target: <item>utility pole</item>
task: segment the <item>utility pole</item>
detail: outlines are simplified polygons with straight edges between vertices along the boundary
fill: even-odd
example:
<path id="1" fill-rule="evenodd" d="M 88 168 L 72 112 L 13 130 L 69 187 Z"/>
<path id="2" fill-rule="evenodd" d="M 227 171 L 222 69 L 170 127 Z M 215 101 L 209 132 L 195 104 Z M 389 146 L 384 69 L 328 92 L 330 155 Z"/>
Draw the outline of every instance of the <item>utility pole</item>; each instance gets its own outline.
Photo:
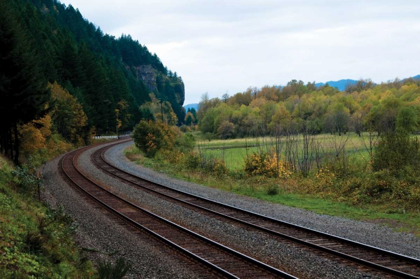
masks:
<path id="1" fill-rule="evenodd" d="M 116 117 L 116 123 L 117 121 L 116 126 L 117 139 L 119 139 L 119 127 L 120 123 L 119 114 L 119 109 L 115 109 Z"/>
<path id="2" fill-rule="evenodd" d="M 160 100 L 161 108 L 161 114 L 162 124 L 164 121 L 163 114 L 163 110 L 162 105 L 163 107 L 163 102 L 164 101 Z"/>
<path id="3" fill-rule="evenodd" d="M 39 203 L 41 200 L 41 194 L 40 190 L 41 186 L 41 173 L 38 171 L 36 171 L 36 176 L 35 174 L 37 186 L 38 198 Z"/>

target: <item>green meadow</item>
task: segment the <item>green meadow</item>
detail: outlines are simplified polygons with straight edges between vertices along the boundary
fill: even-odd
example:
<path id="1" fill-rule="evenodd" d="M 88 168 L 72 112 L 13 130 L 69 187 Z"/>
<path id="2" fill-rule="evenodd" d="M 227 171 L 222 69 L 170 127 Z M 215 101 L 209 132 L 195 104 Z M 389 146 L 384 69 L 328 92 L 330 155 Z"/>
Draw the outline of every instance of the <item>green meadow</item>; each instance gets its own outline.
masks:
<path id="1" fill-rule="evenodd" d="M 231 171 L 236 171 L 244 169 L 245 163 L 245 158 L 249 155 L 262 151 L 269 152 L 275 151 L 276 147 L 276 138 L 272 137 L 265 137 L 221 140 L 213 140 L 209 141 L 203 140 L 196 134 L 197 140 L 196 150 L 201 153 L 204 157 L 223 159 L 227 168 Z M 321 154 L 325 156 L 334 156 L 337 151 L 342 147 L 352 163 L 365 163 L 369 161 L 369 142 L 368 135 L 364 134 L 360 137 L 355 133 L 348 133 L 348 134 L 339 136 L 339 135 L 322 134 L 313 136 L 313 144 L 319 148 Z M 298 152 L 301 153 L 304 147 L 304 141 L 301 134 L 294 139 Z M 286 138 L 279 138 L 279 145 L 280 154 L 285 155 L 286 145 Z"/>

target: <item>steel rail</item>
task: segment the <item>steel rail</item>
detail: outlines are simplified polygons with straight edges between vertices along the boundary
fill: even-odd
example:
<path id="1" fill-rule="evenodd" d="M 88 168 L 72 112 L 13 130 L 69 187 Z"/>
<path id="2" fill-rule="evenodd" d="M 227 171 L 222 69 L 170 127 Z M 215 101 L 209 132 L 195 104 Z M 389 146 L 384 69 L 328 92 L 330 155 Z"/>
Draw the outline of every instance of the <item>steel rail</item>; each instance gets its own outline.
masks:
<path id="1" fill-rule="evenodd" d="M 94 152 L 91 156 L 93 163 L 105 172 L 122 180 L 134 186 L 139 187 L 148 191 L 191 207 L 194 207 L 228 219 L 267 233 L 293 241 L 337 256 L 384 272 L 404 278 L 420 278 L 420 260 L 412 257 L 407 256 L 359 242 L 290 223 L 269 217 L 260 214 L 206 198 L 158 184 L 147 179 L 141 178 L 110 163 L 105 157 L 105 152 L 109 149 L 121 143 L 116 143 L 104 147 Z M 403 268 L 407 263 L 415 270 L 415 274 L 408 273 L 391 267 L 338 251 L 338 250 L 311 243 L 310 241 L 286 234 L 248 222 L 248 221 L 233 217 L 191 202 L 191 198 L 224 208 L 246 214 L 250 216 L 284 226 L 320 237 L 329 239 L 338 243 L 342 243 L 348 246 L 353 246 L 359 249 L 364 249 L 368 253 L 373 252 L 381 256 L 385 256 L 400 261 Z M 131 180 L 132 179 L 143 181 L 159 187 L 167 191 L 188 197 L 189 200 L 183 200 L 147 187 Z M 124 177 L 125 174 L 129 178 Z M 379 263 L 382 260 L 378 259 Z"/>
<path id="2" fill-rule="evenodd" d="M 161 222 L 195 238 L 202 242 L 204 242 L 211 246 L 216 247 L 216 249 L 222 250 L 226 253 L 232 256 L 240 259 L 263 270 L 269 274 L 274 275 L 280 278 L 297 278 L 289 274 L 259 261 L 203 236 L 196 233 L 170 221 L 163 218 L 128 201 L 109 191 L 91 180 L 84 174 L 80 170 L 77 166 L 77 157 L 88 148 L 86 148 L 69 153 L 61 159 L 61 168 L 68 179 L 79 189 L 92 199 L 102 205 L 109 211 L 131 224 L 151 234 L 168 245 L 175 248 L 180 251 L 220 274 L 228 278 L 241 278 L 225 270 L 188 250 L 141 224 L 115 209 L 83 188 L 77 180 L 69 174 L 64 165 L 65 160 L 68 159 L 68 156 L 73 156 L 71 159 L 73 168 L 79 176 L 105 193 L 135 209 Z"/>

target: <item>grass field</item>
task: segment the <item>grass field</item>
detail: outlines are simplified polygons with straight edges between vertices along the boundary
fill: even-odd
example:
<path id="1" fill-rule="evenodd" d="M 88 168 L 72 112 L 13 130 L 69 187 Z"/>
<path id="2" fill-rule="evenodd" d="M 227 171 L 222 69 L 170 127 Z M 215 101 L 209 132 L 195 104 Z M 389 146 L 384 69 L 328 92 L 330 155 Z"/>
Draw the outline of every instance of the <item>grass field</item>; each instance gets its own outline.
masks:
<path id="1" fill-rule="evenodd" d="M 234 171 L 244 169 L 245 160 L 246 156 L 259 151 L 269 151 L 275 149 L 275 139 L 271 137 L 260 137 L 258 138 L 232 139 L 228 140 L 216 140 L 208 141 L 198 140 L 196 149 L 201 152 L 203 156 L 218 158 L 224 160 L 228 169 Z M 345 146 L 345 151 L 351 162 L 367 162 L 369 157 L 367 149 L 369 145 L 368 139 L 366 134 L 361 137 L 354 133 L 349 133 L 343 136 L 324 134 L 314 136 L 314 141 L 324 154 L 333 155 L 341 146 Z M 301 135 L 295 139 L 298 150 L 301 152 L 303 148 L 303 139 Z M 280 144 L 283 155 L 284 153 L 286 139 L 281 139 Z"/>

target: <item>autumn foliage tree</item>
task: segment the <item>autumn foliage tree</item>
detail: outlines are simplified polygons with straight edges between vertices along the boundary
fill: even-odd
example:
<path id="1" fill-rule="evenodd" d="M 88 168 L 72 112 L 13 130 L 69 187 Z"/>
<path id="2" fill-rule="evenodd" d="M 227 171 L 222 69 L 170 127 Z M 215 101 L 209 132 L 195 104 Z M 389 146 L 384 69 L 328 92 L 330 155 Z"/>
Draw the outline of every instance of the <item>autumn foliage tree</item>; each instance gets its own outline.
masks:
<path id="1" fill-rule="evenodd" d="M 133 137 L 136 147 L 143 151 L 147 157 L 154 157 L 157 152 L 162 149 L 172 149 L 176 140 L 176 135 L 170 126 L 160 121 L 145 121 L 143 120 L 134 128 Z"/>
<path id="2" fill-rule="evenodd" d="M 403 81 L 397 81 L 375 85 L 367 81 L 358 82 L 357 90 L 340 91 L 335 88 L 328 86 L 317 87 L 312 83 L 305 84 L 300 81 L 292 80 L 288 85 L 281 88 L 274 86 L 270 87 L 266 86 L 260 89 L 250 88 L 243 92 L 235 94 L 225 102 L 217 98 L 211 99 L 204 95 L 197 111 L 199 129 L 204 134 L 221 135 L 218 131 L 226 126 L 226 121 L 234 125 L 235 137 L 276 135 L 292 130 L 299 133 L 306 130 L 313 134 L 328 133 L 343 135 L 350 131 L 354 131 L 361 137 L 363 132 L 378 133 L 384 133 L 395 130 L 397 126 L 397 116 L 400 111 L 408 107 L 412 107 L 412 112 L 405 112 L 405 117 L 401 116 L 401 121 L 408 121 L 410 115 L 417 114 L 413 132 L 419 129 L 417 125 L 420 119 L 420 81 L 407 79 Z"/>
<path id="3" fill-rule="evenodd" d="M 49 113 L 40 118 L 18 126 L 19 135 L 21 139 L 20 146 L 25 158 L 32 157 L 42 160 L 42 158 L 50 158 L 68 150 L 75 146 L 81 146 L 89 141 L 90 132 L 87 125 L 87 118 L 81 106 L 75 97 L 71 96 L 69 92 L 64 89 L 56 82 L 48 85 L 51 93 L 51 101 L 45 105 Z"/>
<path id="4" fill-rule="evenodd" d="M 89 141 L 90 131 L 88 127 L 88 119 L 81 105 L 75 97 L 71 95 L 68 91 L 64 89 L 56 82 L 47 86 L 51 91 L 52 96 L 51 109 L 51 114 L 54 125 L 54 129 L 68 141 L 76 145 L 81 146 Z"/>
<path id="5" fill-rule="evenodd" d="M 228 121 L 223 121 L 225 122 L 222 122 L 217 131 L 218 134 L 221 139 L 225 139 L 232 138 L 234 135 L 235 131 L 234 124 Z"/>
<path id="6" fill-rule="evenodd" d="M 395 174 L 400 174 L 403 172 L 418 172 L 420 169 L 420 143 L 417 137 L 411 137 L 411 133 L 418 129 L 417 110 L 413 107 L 402 107 L 392 120 L 387 117 L 393 126 L 395 122 L 395 129 L 387 129 L 382 133 L 374 154 L 373 167 L 377 170 L 387 169 Z"/>
<path id="7" fill-rule="evenodd" d="M 184 120 L 185 124 L 189 126 L 193 124 L 196 121 L 194 116 L 192 112 L 188 111 L 186 115 Z"/>
<path id="8" fill-rule="evenodd" d="M 20 147 L 23 152 L 26 156 L 31 155 L 37 152 L 38 150 L 45 149 L 47 145 L 47 139 L 51 136 L 52 132 L 51 130 L 52 126 L 52 120 L 49 114 L 40 119 L 32 121 L 26 124 L 19 126 L 18 130 L 21 137 Z"/>
<path id="9" fill-rule="evenodd" d="M 126 100 L 122 100 L 117 104 L 117 108 L 115 109 L 117 126 L 117 133 L 118 135 L 119 131 L 123 130 L 127 128 L 132 114 L 128 113 L 129 104 Z"/>
<path id="10" fill-rule="evenodd" d="M 170 125 L 174 125 L 177 124 L 178 120 L 177 116 L 172 107 L 170 103 L 171 102 L 159 100 L 155 95 L 156 94 L 151 93 L 149 96 L 151 101 L 144 104 L 140 107 L 141 112 L 142 111 L 148 111 L 153 116 L 152 118 L 160 121 Z"/>

